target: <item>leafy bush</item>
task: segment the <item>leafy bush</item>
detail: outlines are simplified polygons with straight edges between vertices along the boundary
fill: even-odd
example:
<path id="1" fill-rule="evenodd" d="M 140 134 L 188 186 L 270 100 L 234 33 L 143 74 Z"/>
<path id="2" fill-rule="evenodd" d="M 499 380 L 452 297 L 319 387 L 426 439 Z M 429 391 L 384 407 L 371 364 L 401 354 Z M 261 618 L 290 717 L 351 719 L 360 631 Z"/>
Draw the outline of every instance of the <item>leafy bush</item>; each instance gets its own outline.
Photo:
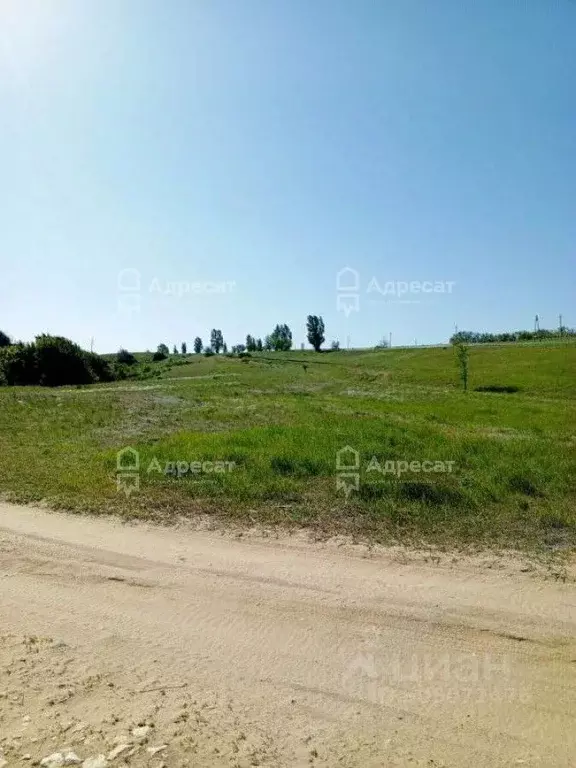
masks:
<path id="1" fill-rule="evenodd" d="M 468 331 L 460 331 L 454 334 L 450 339 L 450 344 L 468 343 L 477 344 L 525 341 L 549 339 L 560 339 L 566 337 L 572 337 L 576 335 L 576 329 L 564 327 L 552 330 L 544 329 L 540 329 L 533 331 L 524 330 L 512 332 L 492 333 L 483 333 Z"/>
<path id="2" fill-rule="evenodd" d="M 124 364 L 120 363 L 116 363 L 114 366 L 114 376 L 115 380 L 120 381 L 127 379 L 129 375 L 129 369 Z"/>
<path id="3" fill-rule="evenodd" d="M 167 359 L 168 355 L 159 349 L 152 355 L 152 360 L 155 362 L 161 361 Z"/>
<path id="4" fill-rule="evenodd" d="M 5 385 L 20 385 L 39 384 L 38 375 L 36 349 L 34 344 L 27 344 L 19 343 L 12 346 L 0 348 L 0 382 Z"/>
<path id="5" fill-rule="evenodd" d="M 0 382 L 9 385 L 28 385 L 55 386 L 75 384 L 83 384 L 113 380 L 114 375 L 108 363 L 98 355 L 84 351 L 78 345 L 63 337 L 42 334 L 36 337 L 35 342 L 18 344 L 0 349 Z"/>
<path id="6" fill-rule="evenodd" d="M 114 380 L 114 375 L 111 365 L 101 356 L 92 352 L 85 352 L 87 363 L 92 373 L 93 379 L 96 382 L 109 382 Z"/>
<path id="7" fill-rule="evenodd" d="M 88 363 L 86 354 L 78 345 L 66 338 L 44 334 L 36 337 L 35 343 L 39 376 L 39 384 L 43 386 L 58 386 L 66 384 L 86 384 L 94 381 L 93 375 Z"/>
<path id="8" fill-rule="evenodd" d="M 116 358 L 118 363 L 129 365 L 134 365 L 137 361 L 134 355 L 127 350 L 123 348 L 118 351 Z"/>

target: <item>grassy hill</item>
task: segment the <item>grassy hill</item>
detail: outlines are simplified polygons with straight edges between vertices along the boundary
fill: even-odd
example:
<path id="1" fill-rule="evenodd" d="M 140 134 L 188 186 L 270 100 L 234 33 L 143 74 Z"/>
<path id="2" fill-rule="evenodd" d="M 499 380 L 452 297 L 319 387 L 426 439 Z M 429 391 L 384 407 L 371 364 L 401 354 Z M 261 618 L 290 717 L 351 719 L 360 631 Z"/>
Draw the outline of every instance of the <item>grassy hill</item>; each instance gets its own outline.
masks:
<path id="1" fill-rule="evenodd" d="M 46 500 L 50 505 L 81 511 L 111 511 L 126 516 L 169 520 L 178 515 L 210 514 L 224 520 L 307 525 L 329 532 L 346 531 L 383 540 L 422 539 L 437 542 L 474 542 L 523 547 L 565 548 L 576 543 L 576 344 L 542 343 L 475 346 L 470 350 L 470 392 L 460 390 L 453 347 L 372 351 L 261 353 L 248 358 L 176 356 L 154 365 L 158 378 L 78 388 L 5 388 L 0 391 L 0 491 L 16 500 Z M 117 452 L 127 446 L 137 451 L 139 489 L 128 496 L 117 487 L 117 474 L 126 485 L 134 473 L 117 471 Z M 359 466 L 347 471 L 337 464 L 341 450 Z M 493 386 L 518 389 L 508 394 L 474 389 Z M 347 497 L 343 485 L 354 485 Z"/>

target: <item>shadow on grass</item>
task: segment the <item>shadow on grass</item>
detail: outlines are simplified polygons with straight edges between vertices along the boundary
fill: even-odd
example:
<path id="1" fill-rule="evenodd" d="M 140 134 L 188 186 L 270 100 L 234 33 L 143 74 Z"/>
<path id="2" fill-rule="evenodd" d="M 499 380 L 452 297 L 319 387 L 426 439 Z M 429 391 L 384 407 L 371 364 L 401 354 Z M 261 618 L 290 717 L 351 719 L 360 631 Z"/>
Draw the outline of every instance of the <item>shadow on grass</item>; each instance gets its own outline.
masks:
<path id="1" fill-rule="evenodd" d="M 514 385 L 510 385 L 490 384 L 476 387 L 474 391 L 481 392 L 506 393 L 515 393 L 520 391 L 520 387 Z"/>

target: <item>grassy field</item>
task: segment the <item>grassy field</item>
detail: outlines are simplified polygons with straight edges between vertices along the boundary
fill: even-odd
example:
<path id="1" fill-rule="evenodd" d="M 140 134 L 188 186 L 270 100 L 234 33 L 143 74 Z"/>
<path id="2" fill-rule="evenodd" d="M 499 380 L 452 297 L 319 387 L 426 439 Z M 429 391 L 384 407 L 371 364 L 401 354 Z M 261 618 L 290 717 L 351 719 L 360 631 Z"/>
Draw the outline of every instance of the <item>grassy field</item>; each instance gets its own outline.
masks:
<path id="1" fill-rule="evenodd" d="M 157 364 L 160 378 L 78 388 L 0 388 L 0 490 L 7 499 L 45 502 L 54 507 L 162 520 L 207 513 L 223 521 L 310 526 L 321 532 L 348 532 L 378 540 L 491 545 L 562 550 L 576 544 L 576 344 L 538 344 L 471 347 L 469 393 L 460 391 L 453 348 L 401 349 L 370 351 L 260 353 L 249 359 L 194 356 Z M 136 473 L 117 468 L 117 453 L 128 446 L 138 452 L 138 488 L 128 495 L 123 489 L 134 485 Z M 513 394 L 474 390 L 491 385 L 518 387 Z M 350 469 L 337 464 L 340 450 Z M 185 471 L 190 462 L 197 471 Z"/>

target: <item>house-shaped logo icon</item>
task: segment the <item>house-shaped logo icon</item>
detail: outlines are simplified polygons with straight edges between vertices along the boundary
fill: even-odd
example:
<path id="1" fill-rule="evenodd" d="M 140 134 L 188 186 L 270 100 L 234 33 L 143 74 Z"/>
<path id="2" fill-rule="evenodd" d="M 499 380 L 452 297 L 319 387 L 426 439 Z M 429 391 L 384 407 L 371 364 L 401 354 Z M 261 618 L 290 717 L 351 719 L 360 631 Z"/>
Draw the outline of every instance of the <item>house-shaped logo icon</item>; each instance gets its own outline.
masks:
<path id="1" fill-rule="evenodd" d="M 357 293 L 360 289 L 360 282 L 359 273 L 355 270 L 349 267 L 345 267 L 337 273 L 336 280 L 337 291 Z"/>
<path id="2" fill-rule="evenodd" d="M 336 471 L 358 471 L 360 467 L 360 457 L 359 452 L 349 446 L 346 446 L 339 450 L 336 455 Z"/>
<path id="3" fill-rule="evenodd" d="M 136 292 L 140 291 L 141 283 L 141 279 L 140 272 L 134 268 L 127 268 L 122 270 L 118 274 L 117 283 L 119 291 L 123 291 Z"/>
<path id="4" fill-rule="evenodd" d="M 117 452 L 117 472 L 130 472 L 139 471 L 139 454 L 137 450 L 131 447 L 126 447 Z"/>

